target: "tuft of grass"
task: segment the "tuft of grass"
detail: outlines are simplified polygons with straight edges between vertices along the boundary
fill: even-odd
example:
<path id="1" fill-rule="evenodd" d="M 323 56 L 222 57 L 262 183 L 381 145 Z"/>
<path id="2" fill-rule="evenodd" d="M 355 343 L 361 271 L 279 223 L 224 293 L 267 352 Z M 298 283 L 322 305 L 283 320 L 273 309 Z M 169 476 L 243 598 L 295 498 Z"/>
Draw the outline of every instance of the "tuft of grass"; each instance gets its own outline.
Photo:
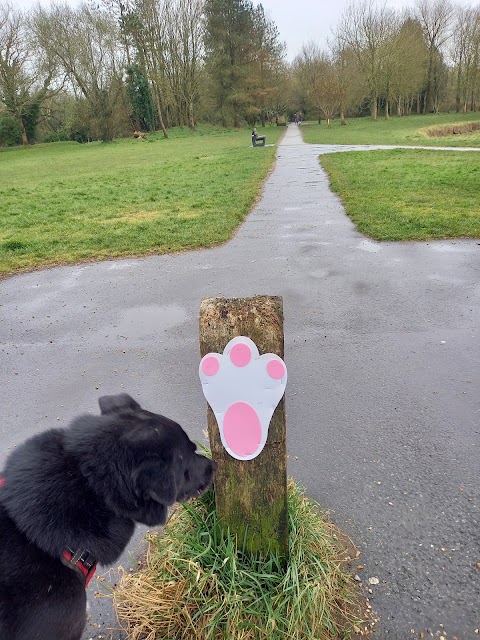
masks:
<path id="1" fill-rule="evenodd" d="M 344 566 L 348 562 L 346 540 L 292 480 L 288 492 L 290 557 L 286 568 L 280 558 L 272 556 L 264 558 L 243 553 L 232 535 L 221 533 L 221 524 L 216 518 L 213 489 L 193 504 L 183 506 L 172 518 L 164 532 L 149 536 L 149 547 L 143 568 L 136 575 L 124 572 L 112 596 L 120 619 L 127 626 L 130 640 L 184 640 L 194 638 L 201 640 L 254 640 L 267 638 L 271 640 L 330 640 L 351 637 L 359 625 L 358 587 Z"/>
<path id="2" fill-rule="evenodd" d="M 356 225 L 359 231 L 377 240 L 424 240 L 461 237 L 480 238 L 480 202 L 478 197 L 480 180 L 480 153 L 474 152 L 415 150 L 398 149 L 378 151 L 337 153 L 320 156 L 320 162 L 329 175 L 331 189 L 341 197 L 347 213 Z"/>
<path id="3" fill-rule="evenodd" d="M 0 149 L 0 275 L 47 266 L 126 256 L 156 254 L 213 246 L 228 240 L 250 209 L 274 161 L 275 147 L 252 148 L 250 129 L 226 129 L 204 126 L 193 132 L 187 128 L 171 129 L 168 141 L 156 133 L 147 140 L 123 139 L 108 144 L 63 142 L 36 145 L 31 148 Z M 262 131 L 270 144 L 278 141 L 282 132 L 276 127 L 265 127 Z"/>
<path id="4" fill-rule="evenodd" d="M 393 116 L 388 119 L 380 118 L 373 120 L 369 117 L 347 119 L 346 126 L 341 126 L 339 120 L 333 120 L 329 127 L 323 120 L 321 125 L 311 122 L 301 126 L 304 141 L 308 143 L 327 144 L 391 145 L 424 146 L 451 146 L 480 147 L 480 130 L 469 133 L 445 135 L 440 138 L 436 137 L 428 137 L 425 132 L 425 128 L 449 126 L 478 121 L 478 113 L 449 113 L 403 116 L 401 117 Z"/>

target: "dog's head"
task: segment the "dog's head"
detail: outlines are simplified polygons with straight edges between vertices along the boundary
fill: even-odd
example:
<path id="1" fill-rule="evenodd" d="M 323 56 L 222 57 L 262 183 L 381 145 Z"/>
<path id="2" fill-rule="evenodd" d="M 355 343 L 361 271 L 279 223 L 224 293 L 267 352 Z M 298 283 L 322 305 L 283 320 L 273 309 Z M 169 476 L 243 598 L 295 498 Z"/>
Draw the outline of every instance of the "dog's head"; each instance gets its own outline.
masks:
<path id="1" fill-rule="evenodd" d="M 80 466 L 92 489 L 105 500 L 107 506 L 119 515 L 152 526 L 162 524 L 166 521 L 167 507 L 176 502 L 184 502 L 193 497 L 201 495 L 211 484 L 216 467 L 215 462 L 196 452 L 196 446 L 177 423 L 163 416 L 145 410 L 127 394 L 104 396 L 99 401 L 102 416 L 84 416 L 75 420 L 66 436 L 66 449 L 78 459 Z"/>

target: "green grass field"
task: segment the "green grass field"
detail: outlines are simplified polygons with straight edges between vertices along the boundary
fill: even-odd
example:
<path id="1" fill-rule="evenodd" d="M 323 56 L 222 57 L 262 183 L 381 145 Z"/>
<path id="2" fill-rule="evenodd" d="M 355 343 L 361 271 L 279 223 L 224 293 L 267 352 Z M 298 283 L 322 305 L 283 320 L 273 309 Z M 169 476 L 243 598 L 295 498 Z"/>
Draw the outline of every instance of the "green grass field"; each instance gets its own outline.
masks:
<path id="1" fill-rule="evenodd" d="M 423 240 L 460 237 L 480 238 L 480 152 L 439 151 L 398 149 L 397 150 L 338 153 L 320 156 L 321 163 L 329 175 L 331 188 L 341 197 L 348 214 L 361 232 L 377 240 Z"/>
<path id="2" fill-rule="evenodd" d="M 392 117 L 388 120 L 379 117 L 375 122 L 369 117 L 347 119 L 347 126 L 341 126 L 339 120 L 333 120 L 329 128 L 323 120 L 321 126 L 310 121 L 302 125 L 301 130 L 305 142 L 321 144 L 360 144 L 442 146 L 457 146 L 480 147 L 480 132 L 463 135 L 454 135 L 445 137 L 431 138 L 426 135 L 424 129 L 428 127 L 468 121 L 480 121 L 480 112 L 464 114 L 447 113 L 416 116 Z"/>
<path id="3" fill-rule="evenodd" d="M 126 139 L 107 144 L 52 143 L 25 148 L 3 149 L 0 155 L 0 275 L 47 266 L 124 256 L 171 252 L 215 245 L 227 241 L 248 212 L 259 193 L 260 188 L 274 161 L 276 147 L 251 148 L 250 129 L 232 130 L 210 127 L 200 127 L 193 135 L 188 129 L 173 129 L 167 141 L 157 134 L 146 141 Z M 257 130 L 267 135 L 267 143 L 276 143 L 286 129 L 273 127 Z"/>

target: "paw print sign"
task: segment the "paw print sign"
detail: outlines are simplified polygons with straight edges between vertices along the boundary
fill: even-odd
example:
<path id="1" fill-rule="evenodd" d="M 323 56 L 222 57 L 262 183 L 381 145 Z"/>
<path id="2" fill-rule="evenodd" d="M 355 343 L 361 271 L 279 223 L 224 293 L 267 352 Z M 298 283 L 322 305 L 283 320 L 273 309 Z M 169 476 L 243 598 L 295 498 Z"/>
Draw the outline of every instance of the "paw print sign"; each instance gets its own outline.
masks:
<path id="1" fill-rule="evenodd" d="M 223 354 L 215 353 L 206 354 L 200 362 L 199 373 L 204 395 L 216 418 L 223 446 L 231 456 L 239 460 L 250 460 L 258 456 L 263 449 L 267 440 L 270 421 L 276 407 L 284 394 L 287 381 L 287 367 L 280 357 L 271 353 L 259 355 L 258 348 L 252 340 L 242 335 L 233 339 L 226 345 Z"/>

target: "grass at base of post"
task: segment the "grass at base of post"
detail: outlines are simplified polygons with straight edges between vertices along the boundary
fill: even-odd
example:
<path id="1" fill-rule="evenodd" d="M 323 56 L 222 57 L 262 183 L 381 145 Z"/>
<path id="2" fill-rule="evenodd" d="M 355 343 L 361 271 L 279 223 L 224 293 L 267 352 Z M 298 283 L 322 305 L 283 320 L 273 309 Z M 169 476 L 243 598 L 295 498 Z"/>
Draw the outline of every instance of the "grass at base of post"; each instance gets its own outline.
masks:
<path id="1" fill-rule="evenodd" d="M 256 640 L 262 638 L 281 640 L 329 640 L 352 637 L 358 629 L 362 597 L 348 570 L 348 546 L 345 537 L 332 525 L 314 502 L 306 498 L 292 480 L 288 489 L 290 559 L 286 570 L 278 558 L 252 556 L 239 551 L 232 536 L 222 536 L 215 512 L 213 490 L 192 504 L 180 508 L 171 519 L 164 532 L 150 536 L 146 560 L 142 569 L 134 575 L 124 572 L 113 595 L 119 618 L 127 627 L 130 640 L 181 640 L 193 638 L 200 640 Z M 363 619 L 362 630 L 368 625 Z"/>

